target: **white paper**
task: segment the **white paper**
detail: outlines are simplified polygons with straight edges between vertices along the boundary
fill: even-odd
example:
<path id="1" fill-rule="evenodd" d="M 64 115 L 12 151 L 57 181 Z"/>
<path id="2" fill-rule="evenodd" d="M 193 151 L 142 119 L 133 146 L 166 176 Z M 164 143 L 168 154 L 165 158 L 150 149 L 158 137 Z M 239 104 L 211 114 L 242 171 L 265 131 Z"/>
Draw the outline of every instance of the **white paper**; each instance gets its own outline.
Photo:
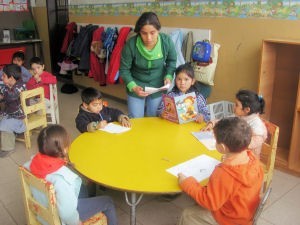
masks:
<path id="1" fill-rule="evenodd" d="M 194 136 L 209 150 L 216 150 L 216 142 L 215 138 L 213 134 L 213 132 L 209 131 L 200 131 L 198 132 L 192 132 L 193 136 Z"/>
<path id="2" fill-rule="evenodd" d="M 209 177 L 212 173 L 215 168 L 215 166 L 219 164 L 221 162 L 220 161 L 204 154 L 196 157 L 190 160 L 184 162 L 168 169 L 166 171 L 170 173 L 175 176 L 179 175 L 178 174 L 178 173 L 182 173 L 186 176 L 192 176 L 199 182 Z"/>
<path id="3" fill-rule="evenodd" d="M 109 123 L 103 128 L 102 128 L 98 130 L 104 131 L 110 133 L 120 133 L 125 132 L 131 129 L 131 128 L 120 126 L 122 125 L 118 125 L 113 123 Z"/>
<path id="4" fill-rule="evenodd" d="M 167 84 L 159 88 L 149 87 L 145 87 L 145 92 L 149 93 L 147 94 L 152 94 L 157 92 L 162 91 L 169 89 L 170 85 L 171 84 Z"/>

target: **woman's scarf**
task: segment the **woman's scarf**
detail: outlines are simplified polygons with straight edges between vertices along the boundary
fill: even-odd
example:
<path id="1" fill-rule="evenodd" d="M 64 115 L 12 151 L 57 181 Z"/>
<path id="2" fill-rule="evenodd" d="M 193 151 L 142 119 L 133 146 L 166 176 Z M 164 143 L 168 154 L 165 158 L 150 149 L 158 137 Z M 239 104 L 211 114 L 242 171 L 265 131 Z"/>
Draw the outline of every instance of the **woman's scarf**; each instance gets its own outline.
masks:
<path id="1" fill-rule="evenodd" d="M 158 34 L 158 39 L 156 44 L 154 48 L 150 50 L 146 49 L 142 40 L 140 36 L 137 37 L 136 46 L 138 50 L 143 57 L 148 60 L 154 60 L 163 58 L 163 56 L 161 44 L 161 39 L 159 35 Z"/>

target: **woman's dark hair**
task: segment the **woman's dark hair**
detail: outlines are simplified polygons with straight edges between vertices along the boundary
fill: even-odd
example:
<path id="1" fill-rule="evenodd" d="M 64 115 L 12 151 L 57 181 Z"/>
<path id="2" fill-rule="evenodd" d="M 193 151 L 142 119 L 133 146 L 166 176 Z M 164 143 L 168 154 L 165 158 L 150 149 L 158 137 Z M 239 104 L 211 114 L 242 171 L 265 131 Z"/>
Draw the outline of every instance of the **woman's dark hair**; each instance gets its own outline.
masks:
<path id="1" fill-rule="evenodd" d="M 135 33 L 139 33 L 141 30 L 143 26 L 147 25 L 151 25 L 157 29 L 159 31 L 161 29 L 161 25 L 157 16 L 154 12 L 144 12 L 139 18 L 136 23 L 134 30 Z"/>
<path id="2" fill-rule="evenodd" d="M 252 134 L 252 130 L 248 123 L 244 120 L 238 117 L 230 117 L 222 119 L 215 125 L 213 129 L 217 144 L 223 144 L 227 146 L 230 152 L 240 152 L 246 149 L 249 145 L 251 141 Z"/>
<path id="3" fill-rule="evenodd" d="M 66 155 L 64 151 L 64 149 L 69 147 L 70 145 L 70 138 L 65 128 L 59 125 L 48 125 L 48 126 L 42 129 L 39 134 L 37 140 L 38 148 L 40 153 L 50 156 L 55 157 L 64 158 Z"/>
<path id="4" fill-rule="evenodd" d="M 265 102 L 262 96 L 258 95 L 254 92 L 249 90 L 239 90 L 236 95 L 236 99 L 241 102 L 242 106 L 243 109 L 247 107 L 251 108 L 250 109 L 250 112 L 247 114 L 249 115 L 255 113 L 263 114 L 264 112 Z"/>
<path id="5" fill-rule="evenodd" d="M 21 67 L 15 64 L 9 64 L 4 66 L 3 71 L 7 76 L 8 78 L 13 77 L 17 82 L 21 77 Z"/>
<path id="6" fill-rule="evenodd" d="M 43 60 L 39 57 L 35 57 L 31 58 L 30 63 L 30 67 L 33 63 L 34 64 L 44 65 L 44 64 Z"/>
<path id="7" fill-rule="evenodd" d="M 81 98 L 83 103 L 89 104 L 93 101 L 99 99 L 103 98 L 102 97 L 101 92 L 96 89 L 92 87 L 88 87 L 83 90 L 81 94 Z"/>

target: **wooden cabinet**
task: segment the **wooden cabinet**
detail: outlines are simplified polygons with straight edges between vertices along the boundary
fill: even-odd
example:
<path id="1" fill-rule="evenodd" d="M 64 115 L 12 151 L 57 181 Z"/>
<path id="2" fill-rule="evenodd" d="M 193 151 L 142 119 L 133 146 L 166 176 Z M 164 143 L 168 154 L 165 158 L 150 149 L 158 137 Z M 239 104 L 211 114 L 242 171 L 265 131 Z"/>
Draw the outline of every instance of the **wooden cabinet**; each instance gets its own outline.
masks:
<path id="1" fill-rule="evenodd" d="M 278 146 L 277 152 L 276 163 L 277 168 L 281 168 L 300 175 L 300 93 L 299 81 L 300 65 L 300 41 L 282 40 L 269 39 L 267 40 L 263 40 L 261 61 L 258 90 L 258 93 L 263 95 L 266 102 L 264 118 L 266 118 L 280 127 Z"/>

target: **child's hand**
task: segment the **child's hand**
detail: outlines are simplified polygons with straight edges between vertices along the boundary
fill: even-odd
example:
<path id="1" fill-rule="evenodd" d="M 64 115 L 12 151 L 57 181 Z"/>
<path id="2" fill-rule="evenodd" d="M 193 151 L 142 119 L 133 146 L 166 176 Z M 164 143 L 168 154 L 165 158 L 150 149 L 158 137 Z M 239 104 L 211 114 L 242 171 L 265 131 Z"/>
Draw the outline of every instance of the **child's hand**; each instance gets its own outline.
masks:
<path id="1" fill-rule="evenodd" d="M 39 75 L 35 74 L 34 75 L 34 79 L 35 79 L 37 83 L 41 82 L 41 77 Z"/>
<path id="2" fill-rule="evenodd" d="M 97 125 L 97 128 L 95 129 L 99 129 L 103 128 L 108 124 L 106 120 L 101 120 L 103 121 L 99 121 Z"/>
<path id="3" fill-rule="evenodd" d="M 204 118 L 202 114 L 198 114 L 196 117 L 195 121 L 198 123 L 200 123 L 204 122 Z"/>
<path id="4" fill-rule="evenodd" d="M 203 131 L 211 131 L 213 128 L 213 123 L 212 122 L 208 122 L 205 127 L 200 130 Z"/>
<path id="5" fill-rule="evenodd" d="M 120 115 L 119 118 L 119 122 L 120 122 L 122 126 L 127 127 L 131 127 L 131 123 L 129 117 L 125 115 Z"/>
<path id="6" fill-rule="evenodd" d="M 180 184 L 187 178 L 183 173 L 179 173 L 178 176 L 178 183 Z"/>

